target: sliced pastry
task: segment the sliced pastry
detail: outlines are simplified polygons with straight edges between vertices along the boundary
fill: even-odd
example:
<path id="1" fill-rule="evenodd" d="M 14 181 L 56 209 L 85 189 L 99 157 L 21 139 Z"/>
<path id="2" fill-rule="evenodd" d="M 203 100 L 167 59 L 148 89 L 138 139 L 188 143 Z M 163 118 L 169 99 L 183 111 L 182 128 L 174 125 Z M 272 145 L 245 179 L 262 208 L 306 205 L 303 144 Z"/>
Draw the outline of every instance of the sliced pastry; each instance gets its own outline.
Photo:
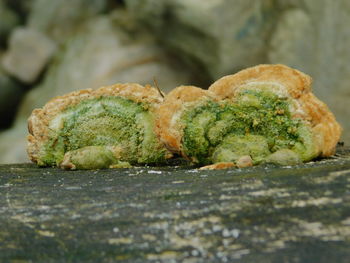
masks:
<path id="1" fill-rule="evenodd" d="M 318 157 L 326 157 L 333 154 L 341 133 L 341 128 L 326 105 L 314 96 L 311 90 L 311 77 L 299 71 L 283 65 L 259 65 L 222 78 L 211 85 L 207 91 L 193 86 L 179 86 L 167 95 L 163 104 L 159 107 L 157 117 L 157 134 L 169 149 L 200 165 L 208 165 L 208 169 L 225 168 L 234 166 L 243 167 L 264 163 L 273 163 L 283 165 L 290 165 L 309 161 Z"/>
<path id="2" fill-rule="evenodd" d="M 66 169 L 94 169 L 114 167 L 127 167 L 140 164 L 160 164 L 172 155 L 158 139 L 154 131 L 155 123 L 155 112 L 161 103 L 163 99 L 158 90 L 150 86 L 142 86 L 138 84 L 129 83 L 103 87 L 96 90 L 89 89 L 74 92 L 52 99 L 43 108 L 34 110 L 28 121 L 28 146 L 27 151 L 31 160 L 41 166 L 59 166 Z"/>

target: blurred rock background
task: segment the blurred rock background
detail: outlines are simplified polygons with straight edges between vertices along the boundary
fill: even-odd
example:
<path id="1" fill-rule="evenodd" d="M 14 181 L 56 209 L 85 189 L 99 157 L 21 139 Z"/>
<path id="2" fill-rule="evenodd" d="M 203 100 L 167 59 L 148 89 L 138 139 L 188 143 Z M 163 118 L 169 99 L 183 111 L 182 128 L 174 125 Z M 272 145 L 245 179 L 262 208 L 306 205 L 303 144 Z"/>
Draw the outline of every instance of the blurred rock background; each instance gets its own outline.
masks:
<path id="1" fill-rule="evenodd" d="M 143 84 L 152 83 L 155 76 L 161 89 L 167 92 L 181 84 L 193 84 L 206 88 L 215 80 L 225 75 L 234 73 L 241 69 L 261 63 L 283 63 L 301 70 L 311 75 L 314 80 L 313 88 L 318 97 L 326 102 L 344 127 L 343 141 L 350 144 L 350 124 L 347 120 L 350 115 L 350 88 L 348 82 L 350 71 L 350 1 L 342 0 L 164 0 L 0 0 L 0 163 L 27 162 L 25 148 L 26 120 L 34 108 L 40 107 L 51 98 L 78 89 L 93 88 L 118 82 L 137 82 Z"/>

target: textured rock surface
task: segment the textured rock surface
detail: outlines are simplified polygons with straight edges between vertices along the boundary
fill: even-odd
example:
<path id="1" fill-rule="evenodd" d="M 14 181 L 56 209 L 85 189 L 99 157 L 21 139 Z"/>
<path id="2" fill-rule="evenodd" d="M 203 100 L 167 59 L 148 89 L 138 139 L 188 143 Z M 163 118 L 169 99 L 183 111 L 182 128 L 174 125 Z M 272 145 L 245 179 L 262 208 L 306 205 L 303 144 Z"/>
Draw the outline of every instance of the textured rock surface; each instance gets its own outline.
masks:
<path id="1" fill-rule="evenodd" d="M 16 124 L 11 128 L 0 133 L 0 150 L 1 154 L 0 159 L 0 163 L 5 164 L 14 163 L 14 160 L 20 160 L 29 161 L 26 150 L 26 146 L 27 144 L 26 140 L 27 130 L 27 126 L 25 122 L 21 122 L 20 124 Z"/>
<path id="2" fill-rule="evenodd" d="M 22 86 L 16 81 L 7 76 L 0 65 L 0 117 L 1 115 L 0 122 L 0 128 L 7 128 L 11 123 L 14 117 L 17 108 L 20 101 L 24 94 L 24 90 Z M 1 54 L 0 59 L 1 61 Z"/>
<path id="3" fill-rule="evenodd" d="M 78 32 L 81 26 L 83 26 L 86 21 L 94 17 L 98 14 L 106 10 L 108 0 L 60 0 L 56 1 L 44 0 L 34 0 L 32 4 L 31 11 L 28 21 L 28 26 L 46 34 L 53 39 L 60 43 L 64 43 L 67 38 Z"/>
<path id="4" fill-rule="evenodd" d="M 115 262 L 263 262 L 313 262 L 324 263 L 335 262 L 344 263 L 350 261 L 350 167 L 349 150 L 343 151 L 337 158 L 294 167 L 260 167 L 219 171 L 201 171 L 184 167 L 170 168 L 138 168 L 122 170 L 76 171 L 72 172 L 55 169 L 39 169 L 32 165 L 1 165 L 0 171 L 0 261 L 43 262 L 61 261 L 68 262 Z"/>
<path id="5" fill-rule="evenodd" d="M 314 63 L 312 56 L 314 46 L 313 37 L 313 29 L 310 18 L 306 12 L 301 9 L 293 8 L 286 11 L 280 16 L 279 22 L 271 39 L 269 54 L 269 60 L 274 62 L 287 64 L 293 67 L 296 67 L 302 71 L 306 71 L 312 67 Z"/>
<path id="6" fill-rule="evenodd" d="M 145 0 L 126 0 L 127 8 L 143 23 L 148 24 L 166 46 L 197 67 L 200 74 L 209 76 L 209 80 L 213 80 L 225 74 L 234 72 L 242 68 L 264 62 L 265 56 L 266 40 L 273 27 L 276 12 L 272 1 L 238 0 L 217 0 L 213 1 L 191 0 L 171 0 L 167 1 Z"/>
<path id="7" fill-rule="evenodd" d="M 0 0 L 1 1 L 6 3 L 9 8 L 18 14 L 19 14 L 20 18 L 20 19 L 22 23 L 26 21 L 28 13 L 30 12 L 32 7 L 33 3 L 35 0 Z"/>
<path id="8" fill-rule="evenodd" d="M 56 48 L 55 43 L 45 35 L 38 31 L 28 28 L 18 28 L 12 32 L 9 42 L 9 48 L 2 58 L 2 66 L 9 74 L 17 78 L 24 83 L 33 83 L 44 69 L 54 53 Z"/>
<path id="9" fill-rule="evenodd" d="M 6 44 L 7 38 L 12 29 L 16 27 L 19 24 L 20 20 L 17 14 L 9 8 L 6 4 L 4 0 L 0 0 L 0 16 L 1 20 L 0 25 L 0 44 Z"/>

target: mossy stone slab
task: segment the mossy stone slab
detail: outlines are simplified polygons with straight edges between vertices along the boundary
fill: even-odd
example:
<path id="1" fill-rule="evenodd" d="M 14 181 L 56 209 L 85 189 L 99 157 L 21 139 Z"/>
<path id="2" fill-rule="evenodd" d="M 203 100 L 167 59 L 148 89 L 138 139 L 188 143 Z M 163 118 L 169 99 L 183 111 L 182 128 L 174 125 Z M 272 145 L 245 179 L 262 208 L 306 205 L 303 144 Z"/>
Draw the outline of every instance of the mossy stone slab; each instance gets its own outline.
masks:
<path id="1" fill-rule="evenodd" d="M 183 166 L 169 167 L 147 167 L 90 171 L 65 171 L 53 168 L 38 168 L 32 164 L 0 165 L 0 262 L 197 262 L 350 262 L 350 149 L 339 149 L 336 157 L 291 167 L 261 166 L 251 168 L 214 171 L 205 171 Z"/>

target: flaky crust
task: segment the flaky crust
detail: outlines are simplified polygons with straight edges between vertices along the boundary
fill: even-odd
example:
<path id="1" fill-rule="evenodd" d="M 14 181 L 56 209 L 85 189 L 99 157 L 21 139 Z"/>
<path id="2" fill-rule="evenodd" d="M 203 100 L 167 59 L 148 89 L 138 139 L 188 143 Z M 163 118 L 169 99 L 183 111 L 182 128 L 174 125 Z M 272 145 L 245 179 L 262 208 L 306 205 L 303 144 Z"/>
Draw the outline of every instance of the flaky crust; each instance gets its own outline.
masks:
<path id="1" fill-rule="evenodd" d="M 283 65 L 259 65 L 241 71 L 235 74 L 226 76 L 218 80 L 209 87 L 208 91 L 203 90 L 192 86 L 188 87 L 182 86 L 175 89 L 167 96 L 158 113 L 157 132 L 163 142 L 173 151 L 182 152 L 181 142 L 182 134 L 174 117 L 180 115 L 188 101 L 195 103 L 199 99 L 205 97 L 212 97 L 216 100 L 233 100 L 241 89 L 250 85 L 258 85 L 271 84 L 276 88 L 275 92 L 282 96 L 286 96 L 293 99 L 294 105 L 291 113 L 293 118 L 302 118 L 311 128 L 318 148 L 319 156 L 327 157 L 334 154 L 336 144 L 339 140 L 342 130 L 340 126 L 336 121 L 334 116 L 330 111 L 325 103 L 316 98 L 311 91 L 311 85 L 312 81 L 311 77 L 299 71 Z"/>
<path id="2" fill-rule="evenodd" d="M 42 108 L 38 109 L 34 109 L 28 120 L 28 128 L 29 134 L 27 137 L 28 142 L 27 151 L 30 159 L 34 162 L 38 161 L 40 150 L 43 144 L 48 140 L 49 132 L 49 124 L 52 119 L 67 108 L 71 106 L 75 105 L 84 100 L 102 97 L 105 96 L 119 96 L 130 99 L 137 102 L 144 102 L 149 103 L 149 111 L 155 111 L 159 106 L 163 99 L 158 90 L 148 85 L 144 86 L 134 83 L 128 83 L 124 84 L 118 84 L 102 87 L 96 90 L 90 89 L 75 91 L 52 99 Z"/>

